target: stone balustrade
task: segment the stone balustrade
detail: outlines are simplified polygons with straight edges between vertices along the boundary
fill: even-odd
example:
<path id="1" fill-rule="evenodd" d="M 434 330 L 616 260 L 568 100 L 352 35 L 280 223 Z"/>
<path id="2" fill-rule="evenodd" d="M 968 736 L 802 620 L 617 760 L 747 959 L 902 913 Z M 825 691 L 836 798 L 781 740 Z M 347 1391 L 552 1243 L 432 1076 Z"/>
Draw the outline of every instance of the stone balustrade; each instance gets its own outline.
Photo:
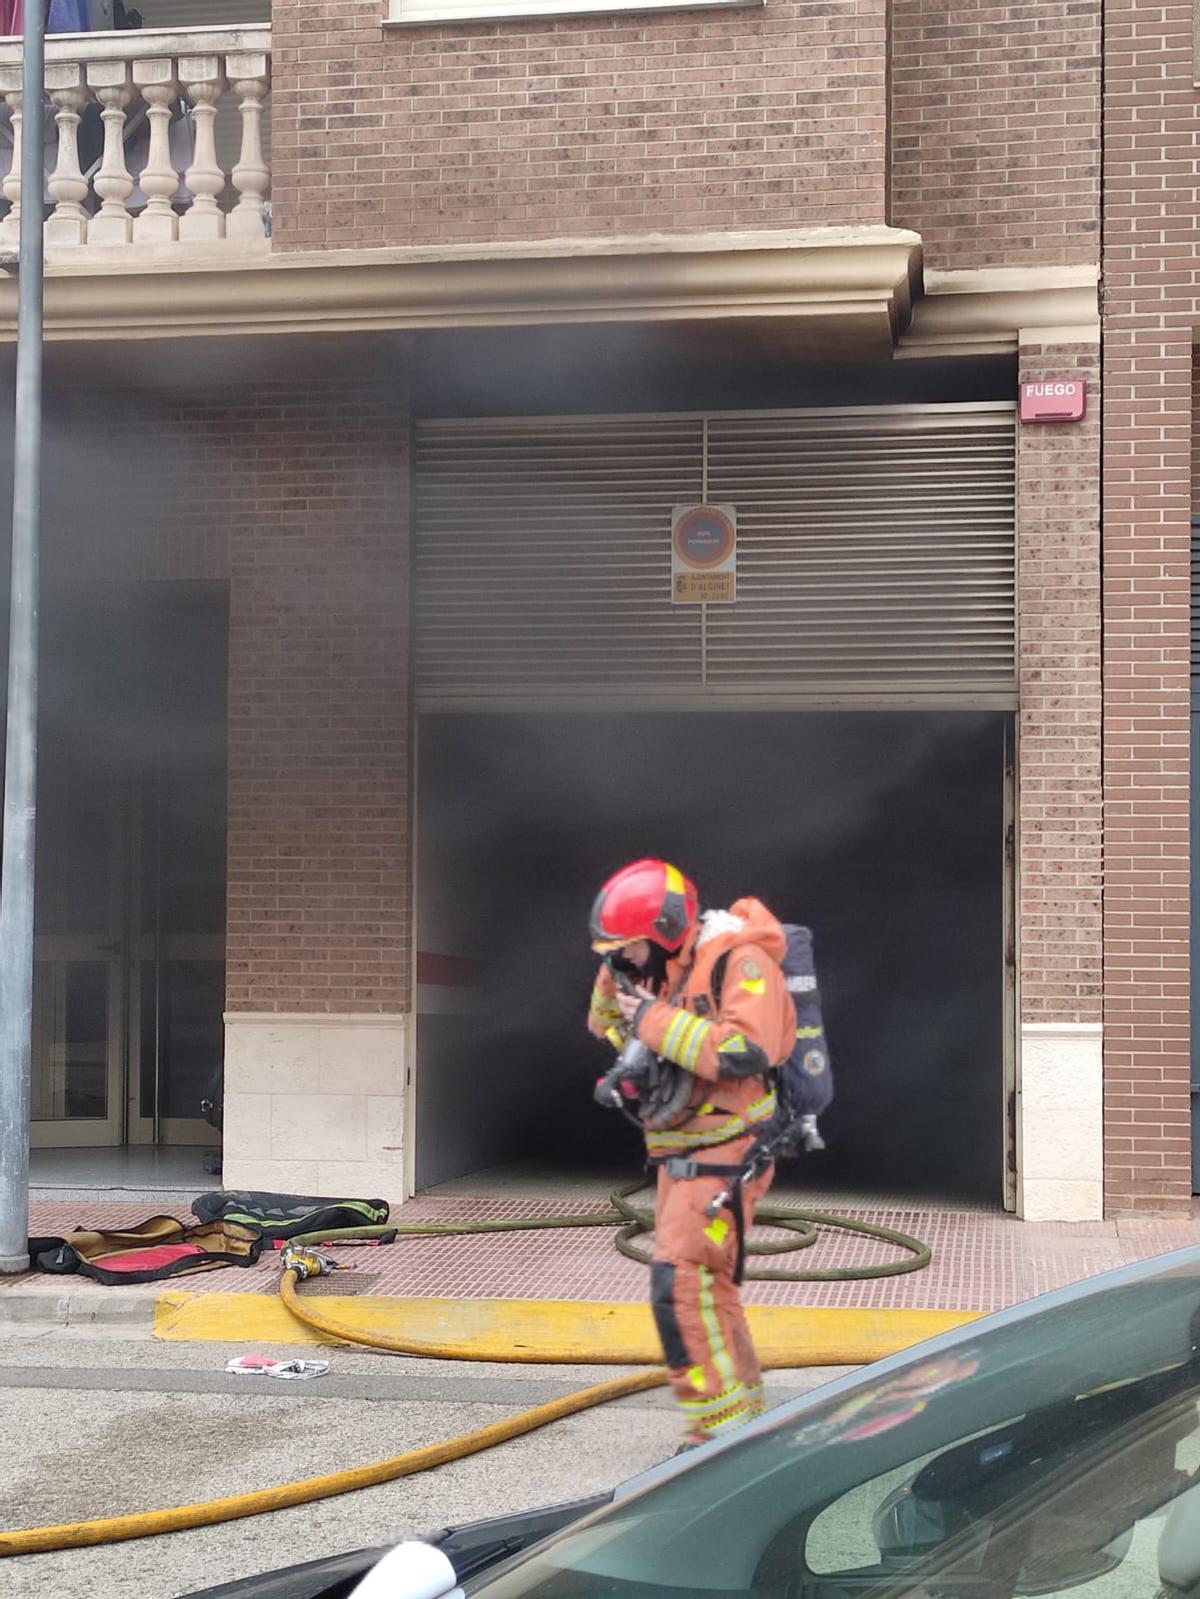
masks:
<path id="1" fill-rule="evenodd" d="M 264 245 L 269 233 L 268 99 L 270 91 L 270 27 L 206 28 L 49 36 L 46 41 L 46 190 L 43 198 L 46 249 L 168 245 Z M 23 200 L 19 174 L 23 118 L 20 41 L 0 41 L 0 172 L 8 165 L 0 186 L 9 208 L 0 220 L 0 247 L 16 246 Z"/>

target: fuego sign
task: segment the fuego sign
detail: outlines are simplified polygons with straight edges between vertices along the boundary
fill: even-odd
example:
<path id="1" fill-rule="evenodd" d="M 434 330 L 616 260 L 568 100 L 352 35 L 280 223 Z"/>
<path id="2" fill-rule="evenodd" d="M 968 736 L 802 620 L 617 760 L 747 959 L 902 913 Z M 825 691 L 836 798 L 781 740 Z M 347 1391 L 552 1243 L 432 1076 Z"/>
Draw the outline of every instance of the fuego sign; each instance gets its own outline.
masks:
<path id="1" fill-rule="evenodd" d="M 707 505 L 675 506 L 672 513 L 671 571 L 672 575 L 672 604 L 733 603 L 736 599 L 736 508 L 731 505 Z"/>
<path id="2" fill-rule="evenodd" d="M 1075 421 L 1082 419 L 1085 409 L 1086 386 L 1082 380 L 1044 380 L 1022 383 L 1020 391 L 1020 418 L 1022 422 Z"/>

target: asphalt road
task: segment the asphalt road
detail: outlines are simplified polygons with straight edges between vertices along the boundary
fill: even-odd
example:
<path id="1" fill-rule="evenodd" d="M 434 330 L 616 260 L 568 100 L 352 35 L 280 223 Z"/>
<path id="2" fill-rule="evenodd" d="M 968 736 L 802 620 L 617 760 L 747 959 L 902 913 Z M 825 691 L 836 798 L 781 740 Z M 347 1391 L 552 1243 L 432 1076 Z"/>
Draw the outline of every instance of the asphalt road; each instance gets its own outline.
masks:
<path id="1" fill-rule="evenodd" d="M 610 1368 L 514 1367 L 424 1361 L 375 1353 L 259 1346 L 253 1352 L 327 1357 L 332 1369 L 326 1377 L 302 1383 L 226 1375 L 223 1366 L 245 1346 L 168 1344 L 66 1331 L 32 1332 L 0 1339 L 0 1456 L 4 1473 L 0 1525 L 14 1529 L 193 1502 L 361 1464 L 463 1432 L 616 1373 Z M 482 1516 L 508 1512 L 597 1492 L 670 1455 L 680 1430 L 668 1394 L 654 1391 L 590 1411 L 484 1453 L 416 1477 L 305 1507 L 167 1537 L 0 1561 L 0 1592 L 8 1599 L 127 1599 L 177 1599 L 197 1588 L 326 1553 L 384 1542 Z M 834 1374 L 816 1371 L 770 1374 L 767 1387 L 773 1404 Z"/>

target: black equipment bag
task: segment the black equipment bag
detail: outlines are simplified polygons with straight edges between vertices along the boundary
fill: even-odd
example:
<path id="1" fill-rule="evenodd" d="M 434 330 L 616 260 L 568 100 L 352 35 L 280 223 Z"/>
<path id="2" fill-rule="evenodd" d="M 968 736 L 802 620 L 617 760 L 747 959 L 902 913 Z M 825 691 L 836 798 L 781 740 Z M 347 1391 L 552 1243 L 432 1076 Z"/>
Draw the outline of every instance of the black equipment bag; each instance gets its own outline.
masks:
<path id="1" fill-rule="evenodd" d="M 264 1239 L 271 1241 L 288 1239 L 297 1235 L 355 1227 L 384 1225 L 389 1219 L 389 1204 L 381 1199 L 338 1199 L 257 1192 L 213 1190 L 199 1195 L 192 1203 L 193 1214 L 202 1221 L 222 1220 L 241 1224 L 258 1229 Z"/>

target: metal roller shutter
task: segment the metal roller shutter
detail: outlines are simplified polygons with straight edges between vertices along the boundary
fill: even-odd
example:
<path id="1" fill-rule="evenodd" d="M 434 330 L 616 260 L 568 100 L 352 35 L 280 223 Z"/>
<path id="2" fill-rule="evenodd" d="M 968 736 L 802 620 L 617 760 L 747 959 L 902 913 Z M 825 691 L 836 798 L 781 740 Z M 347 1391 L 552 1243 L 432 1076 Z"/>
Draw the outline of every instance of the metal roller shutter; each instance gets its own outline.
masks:
<path id="1" fill-rule="evenodd" d="M 1015 704 L 1015 432 L 1011 403 L 729 414 L 422 421 L 415 428 L 415 678 L 419 710 L 632 704 Z M 738 584 L 736 605 L 676 606 L 670 602 L 670 518 L 673 505 L 704 500 L 737 506 Z"/>

